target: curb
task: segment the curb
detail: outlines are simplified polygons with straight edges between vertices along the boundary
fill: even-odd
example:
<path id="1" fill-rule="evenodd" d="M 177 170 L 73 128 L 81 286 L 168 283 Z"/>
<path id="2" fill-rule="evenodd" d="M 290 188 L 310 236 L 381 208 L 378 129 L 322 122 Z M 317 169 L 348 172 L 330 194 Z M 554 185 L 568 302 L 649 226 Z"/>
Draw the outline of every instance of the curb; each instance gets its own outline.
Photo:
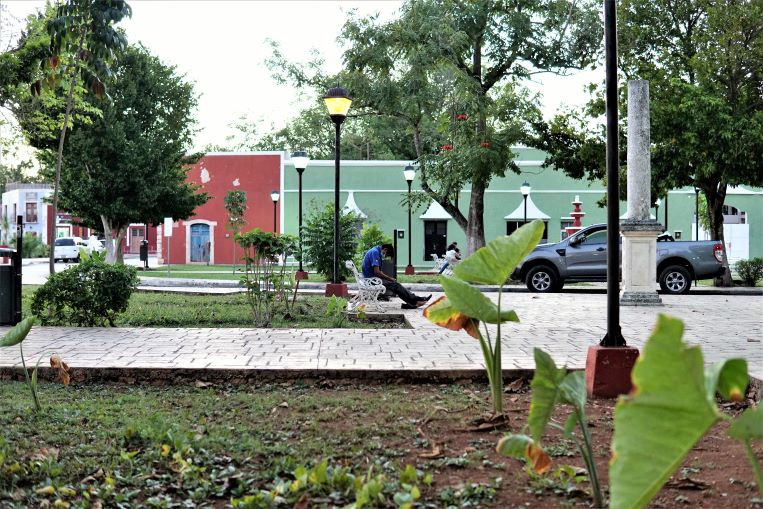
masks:
<path id="1" fill-rule="evenodd" d="M 237 281 L 200 279 L 162 278 L 154 277 L 140 277 L 140 286 L 148 289 L 152 288 L 183 287 L 233 288 L 244 289 Z M 763 296 L 763 288 L 755 287 L 693 287 L 687 295 L 725 295 L 748 296 Z M 604 296 L 607 292 L 605 287 L 566 287 L 560 293 L 581 294 L 600 294 Z M 404 285 L 415 291 L 428 292 L 443 292 L 441 285 L 422 283 L 409 283 Z M 308 282 L 300 282 L 300 289 L 311 290 L 324 290 L 326 283 Z M 525 286 L 515 285 L 508 285 L 503 288 L 503 293 L 529 293 Z M 483 285 L 475 285 L 481 292 L 497 292 L 499 286 Z M 353 283 L 348 283 L 349 290 L 357 290 L 357 285 Z M 662 291 L 656 293 L 663 295 Z"/>

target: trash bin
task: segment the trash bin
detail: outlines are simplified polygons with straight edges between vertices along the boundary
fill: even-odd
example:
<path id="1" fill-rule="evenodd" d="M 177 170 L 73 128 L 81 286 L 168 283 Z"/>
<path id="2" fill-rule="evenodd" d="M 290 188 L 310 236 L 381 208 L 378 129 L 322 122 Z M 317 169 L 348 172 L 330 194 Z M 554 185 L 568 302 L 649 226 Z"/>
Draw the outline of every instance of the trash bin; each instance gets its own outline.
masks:
<path id="1" fill-rule="evenodd" d="M 139 247 L 139 260 L 144 262 L 144 269 L 148 268 L 148 240 L 142 240 Z"/>
<path id="2" fill-rule="evenodd" d="M 16 325 L 20 320 L 21 314 L 20 288 L 18 288 L 21 279 L 17 276 L 22 268 L 16 264 L 20 263 L 20 257 L 17 258 L 15 250 L 7 249 L 0 249 L 0 258 L 8 258 L 12 263 L 0 265 L 0 325 Z"/>

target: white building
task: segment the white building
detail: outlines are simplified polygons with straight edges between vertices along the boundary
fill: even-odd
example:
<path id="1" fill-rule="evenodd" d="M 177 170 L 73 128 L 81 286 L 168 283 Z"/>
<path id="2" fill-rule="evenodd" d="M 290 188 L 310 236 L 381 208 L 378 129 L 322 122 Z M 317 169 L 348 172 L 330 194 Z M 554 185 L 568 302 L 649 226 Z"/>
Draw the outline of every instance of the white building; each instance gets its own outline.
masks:
<path id="1" fill-rule="evenodd" d="M 40 237 L 43 243 L 48 244 L 47 229 L 48 198 L 54 193 L 49 184 L 26 183 L 8 183 L 0 201 L 0 243 L 4 244 L 8 242 L 11 235 L 15 235 L 15 228 L 17 215 L 21 215 L 24 226 L 24 232 Z"/>

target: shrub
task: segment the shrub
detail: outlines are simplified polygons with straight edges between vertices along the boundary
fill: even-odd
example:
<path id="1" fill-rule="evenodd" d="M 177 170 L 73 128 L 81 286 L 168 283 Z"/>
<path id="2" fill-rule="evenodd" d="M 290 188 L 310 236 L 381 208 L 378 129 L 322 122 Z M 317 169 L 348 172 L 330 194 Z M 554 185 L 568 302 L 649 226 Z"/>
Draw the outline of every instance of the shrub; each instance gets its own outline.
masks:
<path id="1" fill-rule="evenodd" d="M 763 258 L 758 257 L 747 260 L 738 260 L 735 265 L 735 270 L 745 286 L 756 286 L 757 282 L 763 279 Z"/>
<path id="2" fill-rule="evenodd" d="M 333 277 L 333 248 L 334 230 L 333 226 L 334 216 L 333 204 L 329 203 L 321 210 L 312 210 L 303 227 L 303 249 L 306 262 L 319 273 L 328 278 Z M 345 266 L 345 261 L 353 259 L 358 243 L 358 233 L 361 223 L 356 213 L 340 213 L 340 237 L 338 259 L 339 257 L 339 280 L 343 282 L 349 275 L 349 271 Z"/>
<path id="3" fill-rule="evenodd" d="M 361 231 L 358 244 L 356 251 L 355 262 L 357 267 L 361 266 L 363 258 L 368 250 L 376 246 L 381 245 L 386 243 L 390 244 L 394 243 L 392 237 L 384 233 L 384 232 L 377 224 L 372 224 L 370 225 L 364 225 Z"/>
<path id="4" fill-rule="evenodd" d="M 22 247 L 22 258 L 38 258 L 47 257 L 49 254 L 49 249 L 48 245 L 44 244 L 40 238 L 41 237 L 36 236 L 31 233 L 25 233 L 23 238 Z"/>
<path id="5" fill-rule="evenodd" d="M 103 326 L 107 324 L 114 326 L 116 316 L 127 309 L 131 294 L 138 282 L 136 267 L 108 264 L 99 259 L 89 258 L 78 265 L 50 276 L 45 284 L 40 287 L 34 294 L 31 307 L 32 313 L 38 317 L 43 325 Z"/>

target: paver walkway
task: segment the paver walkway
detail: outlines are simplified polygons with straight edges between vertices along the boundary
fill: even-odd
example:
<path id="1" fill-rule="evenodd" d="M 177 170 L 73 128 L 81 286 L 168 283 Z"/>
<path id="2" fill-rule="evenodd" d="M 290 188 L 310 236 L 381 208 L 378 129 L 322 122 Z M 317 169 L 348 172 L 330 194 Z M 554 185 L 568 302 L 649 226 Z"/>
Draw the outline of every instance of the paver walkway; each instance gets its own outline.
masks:
<path id="1" fill-rule="evenodd" d="M 401 311 L 398 304 L 389 303 L 390 311 L 404 313 L 413 329 L 300 329 L 208 328 L 175 329 L 171 328 L 87 328 L 35 327 L 24 342 L 25 361 L 34 364 L 42 352 L 57 352 L 73 368 L 113 368 L 146 369 L 179 368 L 197 370 L 210 370 L 264 371 L 272 374 L 373 371 L 408 373 L 422 372 L 443 373 L 453 375 L 482 370 L 482 357 L 478 342 L 462 332 L 449 331 L 429 323 L 418 310 Z M 631 346 L 642 347 L 655 323 L 657 313 L 666 313 L 684 320 L 686 328 L 684 336 L 687 341 L 702 345 L 706 362 L 711 363 L 725 358 L 742 356 L 748 359 L 751 375 L 763 380 L 763 299 L 759 296 L 662 296 L 664 307 L 621 307 L 621 324 L 624 337 Z M 557 363 L 583 369 L 588 346 L 597 343 L 606 332 L 606 295 L 513 293 L 504 295 L 503 303 L 514 308 L 522 321 L 503 325 L 503 369 L 534 369 L 532 347 L 540 347 L 550 352 Z M 20 359 L 17 348 L 1 348 L 0 368 L 19 365 Z M 0 327 L 2 335 L 9 327 Z M 498 294 L 485 294 L 494 299 Z"/>

